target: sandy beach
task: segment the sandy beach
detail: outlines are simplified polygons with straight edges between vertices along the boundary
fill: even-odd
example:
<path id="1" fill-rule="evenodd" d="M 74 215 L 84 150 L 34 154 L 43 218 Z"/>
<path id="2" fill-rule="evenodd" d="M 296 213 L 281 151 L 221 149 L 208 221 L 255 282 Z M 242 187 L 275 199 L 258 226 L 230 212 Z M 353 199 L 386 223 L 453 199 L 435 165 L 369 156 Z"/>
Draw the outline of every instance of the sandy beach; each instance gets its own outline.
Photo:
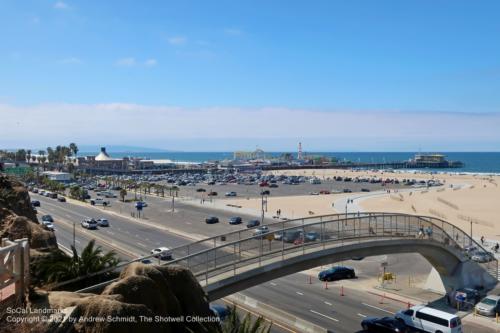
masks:
<path id="1" fill-rule="evenodd" d="M 441 181 L 444 186 L 419 189 L 410 187 L 389 193 L 346 193 L 323 195 L 309 195 L 269 197 L 268 206 L 268 214 L 274 214 L 276 210 L 281 209 L 282 215 L 291 218 L 344 212 L 345 203 L 341 204 L 347 198 L 354 198 L 358 210 L 363 211 L 376 211 L 397 212 L 432 216 L 444 219 L 469 233 L 472 220 L 473 234 L 474 238 L 484 237 L 491 242 L 500 241 L 500 186 L 500 176 L 494 175 L 474 174 L 411 172 L 396 171 L 392 172 L 381 171 L 324 170 L 290 170 L 271 173 L 283 173 L 289 175 L 313 175 L 321 179 L 331 178 L 335 176 L 350 177 L 375 177 L 379 178 L 427 180 L 432 179 Z M 251 198 L 249 199 L 227 199 L 226 202 L 257 211 L 261 210 L 261 198 Z"/>

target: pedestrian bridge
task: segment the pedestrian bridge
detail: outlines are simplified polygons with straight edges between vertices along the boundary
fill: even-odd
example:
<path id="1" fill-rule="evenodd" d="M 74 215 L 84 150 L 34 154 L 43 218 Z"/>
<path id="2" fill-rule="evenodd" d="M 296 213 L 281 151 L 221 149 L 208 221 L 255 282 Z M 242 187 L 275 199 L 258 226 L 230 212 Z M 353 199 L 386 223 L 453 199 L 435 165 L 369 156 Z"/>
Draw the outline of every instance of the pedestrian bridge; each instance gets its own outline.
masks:
<path id="1" fill-rule="evenodd" d="M 444 221 L 433 217 L 392 213 L 352 213 L 331 215 L 276 222 L 267 225 L 269 231 L 262 234 L 255 234 L 256 228 L 246 229 L 209 238 L 172 249 L 173 260 L 163 264 L 168 265 L 178 264 L 189 268 L 206 291 L 211 301 L 277 278 L 322 265 L 330 264 L 357 257 L 402 253 L 419 253 L 429 261 L 439 273 L 447 290 L 470 286 L 483 286 L 487 289 L 493 288 L 498 279 L 498 262 L 495 260 L 489 263 L 479 264 L 470 260 L 467 251 L 471 246 L 482 249 L 480 245 L 472 239 L 462 230 Z M 94 291 L 91 287 L 82 291 Z"/>

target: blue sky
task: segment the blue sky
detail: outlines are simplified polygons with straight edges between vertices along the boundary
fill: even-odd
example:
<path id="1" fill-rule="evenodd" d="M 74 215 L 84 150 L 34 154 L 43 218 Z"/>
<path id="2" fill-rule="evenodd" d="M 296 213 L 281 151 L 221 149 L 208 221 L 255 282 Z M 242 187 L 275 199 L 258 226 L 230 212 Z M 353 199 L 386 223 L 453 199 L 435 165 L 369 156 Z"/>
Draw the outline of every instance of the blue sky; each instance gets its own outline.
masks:
<path id="1" fill-rule="evenodd" d="M 419 114 L 433 115 L 432 122 L 439 122 L 443 113 L 453 114 L 456 119 L 474 118 L 477 128 L 450 143 L 443 144 L 434 133 L 428 133 L 425 144 L 436 149 L 461 150 L 461 142 L 470 144 L 469 135 L 487 136 L 468 150 L 480 149 L 486 145 L 495 148 L 500 142 L 500 136 L 483 132 L 483 128 L 497 122 L 500 109 L 500 26 L 498 1 L 162 1 L 12 1 L 0 0 L 0 116 L 28 132 L 27 119 L 21 114 L 44 113 L 48 105 L 60 111 L 60 137 L 50 138 L 55 141 L 71 137 L 65 126 L 86 113 L 81 108 L 101 112 L 117 105 L 135 106 L 136 117 L 149 117 L 154 123 L 160 110 L 177 109 L 177 116 L 198 110 L 222 111 L 230 119 L 220 119 L 222 125 L 214 124 L 213 131 L 202 131 L 206 123 L 194 122 L 184 142 L 210 137 L 210 146 L 201 145 L 200 150 L 221 149 L 214 141 L 225 141 L 229 136 L 210 134 L 228 127 L 239 129 L 231 137 L 244 133 L 240 146 L 251 145 L 263 136 L 246 135 L 253 130 L 244 126 L 245 118 L 263 110 L 282 110 L 278 126 L 296 128 L 296 133 L 283 133 L 273 138 L 291 141 L 282 147 L 296 147 L 297 140 L 318 137 L 311 129 L 300 129 L 303 118 L 292 118 L 293 110 L 300 110 L 301 117 L 308 118 L 308 113 L 328 113 L 333 121 L 348 113 L 388 115 L 392 112 L 405 115 L 408 121 L 419 121 Z M 154 144 L 162 148 L 197 150 L 192 144 L 185 145 L 166 134 L 160 138 L 143 133 L 139 143 Z M 385 147 L 372 147 L 373 143 L 365 145 L 367 150 L 417 150 L 423 141 L 416 136 L 405 138 L 408 144 L 403 147 L 385 142 Z M 363 150 L 363 144 L 356 145 L 332 145 L 332 149 Z M 117 140 L 129 146 L 131 139 L 122 135 Z M 0 138 L 0 147 L 14 143 Z M 95 136 L 107 134 L 94 126 Z M 165 147 L 157 141 L 161 139 L 175 147 Z M 329 148 L 322 143 L 317 149 Z M 40 117 L 41 125 L 48 117 Z M 135 124 L 131 116 L 129 127 Z"/>

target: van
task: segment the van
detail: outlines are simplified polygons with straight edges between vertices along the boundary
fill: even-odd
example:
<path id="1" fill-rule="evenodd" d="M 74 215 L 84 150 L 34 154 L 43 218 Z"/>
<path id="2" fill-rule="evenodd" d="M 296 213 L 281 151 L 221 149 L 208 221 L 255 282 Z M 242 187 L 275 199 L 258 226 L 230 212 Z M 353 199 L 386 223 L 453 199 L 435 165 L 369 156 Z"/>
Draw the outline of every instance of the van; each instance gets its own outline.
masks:
<path id="1" fill-rule="evenodd" d="M 458 316 L 439 310 L 428 307 L 424 305 L 417 305 L 406 310 L 402 310 L 396 313 L 396 318 L 404 322 L 408 326 L 416 329 L 420 331 L 436 333 L 462 333 L 462 327 L 460 318 Z"/>

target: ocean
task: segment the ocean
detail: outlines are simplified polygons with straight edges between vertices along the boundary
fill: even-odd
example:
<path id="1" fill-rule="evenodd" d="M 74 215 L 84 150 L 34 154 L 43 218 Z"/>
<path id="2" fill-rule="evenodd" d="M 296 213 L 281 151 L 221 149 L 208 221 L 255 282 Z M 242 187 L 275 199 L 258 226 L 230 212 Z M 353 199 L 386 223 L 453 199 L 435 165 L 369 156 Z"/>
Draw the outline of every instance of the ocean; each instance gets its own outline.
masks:
<path id="1" fill-rule="evenodd" d="M 480 173 L 500 173 L 500 152 L 443 152 L 448 160 L 460 161 L 465 164 L 463 168 L 453 169 L 426 169 L 432 171 L 444 172 L 448 171 L 457 172 Z M 142 157 L 148 159 L 167 159 L 178 162 L 194 162 L 217 161 L 233 158 L 233 152 L 138 152 L 130 153 L 110 152 L 109 155 L 116 158 L 127 157 Z M 412 152 L 306 152 L 306 154 L 327 156 L 349 161 L 358 162 L 390 162 L 408 160 L 416 154 Z M 270 152 L 265 155 L 275 157 L 280 156 L 284 152 Z M 80 152 L 79 156 L 96 155 L 96 152 Z M 291 153 L 296 156 L 296 151 Z"/>

